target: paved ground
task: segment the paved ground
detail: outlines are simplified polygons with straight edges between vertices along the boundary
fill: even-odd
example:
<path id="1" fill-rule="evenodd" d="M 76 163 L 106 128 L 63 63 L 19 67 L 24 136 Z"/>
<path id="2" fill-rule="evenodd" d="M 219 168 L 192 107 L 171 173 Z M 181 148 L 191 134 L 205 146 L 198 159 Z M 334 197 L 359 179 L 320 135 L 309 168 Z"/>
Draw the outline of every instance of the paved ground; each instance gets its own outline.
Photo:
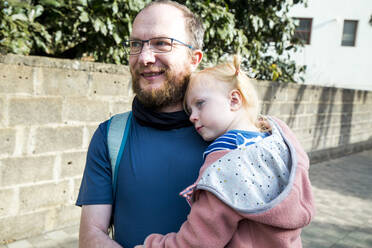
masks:
<path id="1" fill-rule="evenodd" d="M 317 208 L 317 215 L 311 224 L 303 230 L 302 236 L 304 248 L 372 248 L 372 150 L 329 161 L 312 165 L 310 171 L 310 177 L 312 182 Z M 48 233 L 41 236 L 19 241 L 6 245 L 0 245 L 0 248 L 78 248 L 77 239 L 78 226 L 71 227 Z"/>

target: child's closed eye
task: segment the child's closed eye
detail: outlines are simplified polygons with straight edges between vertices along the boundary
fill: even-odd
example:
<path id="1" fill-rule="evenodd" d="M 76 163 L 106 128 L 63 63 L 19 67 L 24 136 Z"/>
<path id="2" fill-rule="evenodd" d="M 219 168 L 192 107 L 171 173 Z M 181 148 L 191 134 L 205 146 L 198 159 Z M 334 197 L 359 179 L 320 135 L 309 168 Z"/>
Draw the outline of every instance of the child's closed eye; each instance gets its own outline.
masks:
<path id="1" fill-rule="evenodd" d="M 203 105 L 205 102 L 205 100 L 199 100 L 195 102 L 195 106 L 200 109 Z"/>

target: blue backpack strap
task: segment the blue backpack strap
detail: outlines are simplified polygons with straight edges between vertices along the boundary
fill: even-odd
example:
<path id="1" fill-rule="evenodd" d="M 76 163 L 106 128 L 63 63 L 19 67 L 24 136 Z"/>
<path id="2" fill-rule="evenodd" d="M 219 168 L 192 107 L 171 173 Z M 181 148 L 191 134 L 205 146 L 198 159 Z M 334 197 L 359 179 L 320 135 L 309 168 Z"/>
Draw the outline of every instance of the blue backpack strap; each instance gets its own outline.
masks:
<path id="1" fill-rule="evenodd" d="M 112 176 L 113 198 L 115 202 L 116 189 L 117 181 L 117 174 L 119 166 L 126 142 L 129 132 L 131 123 L 132 113 L 131 111 L 115 115 L 110 119 L 108 125 L 108 129 L 107 142 L 112 171 Z"/>

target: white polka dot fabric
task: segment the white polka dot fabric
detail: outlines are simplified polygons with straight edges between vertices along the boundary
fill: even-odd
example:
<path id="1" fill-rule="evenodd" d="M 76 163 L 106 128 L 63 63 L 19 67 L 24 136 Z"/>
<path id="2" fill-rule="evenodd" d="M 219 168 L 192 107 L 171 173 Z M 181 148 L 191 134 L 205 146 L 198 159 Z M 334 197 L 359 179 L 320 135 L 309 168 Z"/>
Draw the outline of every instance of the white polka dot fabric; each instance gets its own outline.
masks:
<path id="1" fill-rule="evenodd" d="M 197 184 L 196 189 L 201 189 L 209 191 L 214 194 L 225 203 L 239 212 L 248 213 L 258 213 L 271 208 L 281 201 L 288 194 L 290 185 L 290 174 L 293 174 L 295 167 L 291 165 L 296 161 L 294 150 L 290 144 L 282 137 L 280 128 L 270 120 L 272 127 L 272 134 L 254 144 L 233 150 L 209 166 L 204 172 L 201 178 Z"/>

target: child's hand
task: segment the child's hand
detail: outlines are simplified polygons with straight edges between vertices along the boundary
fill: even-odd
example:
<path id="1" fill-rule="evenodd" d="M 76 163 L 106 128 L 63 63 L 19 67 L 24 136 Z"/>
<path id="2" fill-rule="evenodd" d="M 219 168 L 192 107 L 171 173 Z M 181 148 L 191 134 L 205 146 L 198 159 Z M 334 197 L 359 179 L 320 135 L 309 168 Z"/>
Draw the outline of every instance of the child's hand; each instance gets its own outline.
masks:
<path id="1" fill-rule="evenodd" d="M 144 248 L 143 245 L 137 245 L 133 248 Z"/>

